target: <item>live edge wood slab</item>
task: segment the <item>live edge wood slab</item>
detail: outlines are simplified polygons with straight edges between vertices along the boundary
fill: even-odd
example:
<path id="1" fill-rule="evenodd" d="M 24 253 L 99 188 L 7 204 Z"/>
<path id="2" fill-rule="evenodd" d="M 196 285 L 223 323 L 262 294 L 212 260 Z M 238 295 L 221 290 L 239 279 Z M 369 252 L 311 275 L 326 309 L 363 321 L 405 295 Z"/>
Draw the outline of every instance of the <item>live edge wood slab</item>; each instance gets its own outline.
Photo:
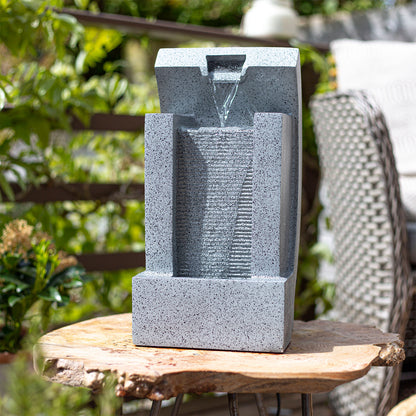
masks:
<path id="1" fill-rule="evenodd" d="M 399 364 L 404 358 L 403 343 L 396 334 L 384 333 L 373 327 L 330 321 L 295 322 L 291 344 L 284 354 L 140 347 L 133 345 L 131 335 L 131 314 L 121 314 L 93 319 L 58 329 L 42 337 L 35 349 L 35 361 L 38 371 L 48 380 L 74 386 L 83 386 L 99 391 L 106 374 L 113 373 L 118 381 L 116 392 L 118 396 L 145 398 L 156 400 L 168 399 L 181 393 L 225 392 L 234 393 L 308 393 L 327 392 L 339 385 L 364 376 L 372 366 L 390 366 Z"/>

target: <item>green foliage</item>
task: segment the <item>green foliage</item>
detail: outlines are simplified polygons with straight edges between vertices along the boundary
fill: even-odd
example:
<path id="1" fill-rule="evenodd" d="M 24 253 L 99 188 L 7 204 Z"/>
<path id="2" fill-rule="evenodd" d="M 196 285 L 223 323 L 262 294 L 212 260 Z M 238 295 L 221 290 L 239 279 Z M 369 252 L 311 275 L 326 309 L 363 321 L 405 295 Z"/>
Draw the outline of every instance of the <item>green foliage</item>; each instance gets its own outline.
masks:
<path id="1" fill-rule="evenodd" d="M 167 0 L 67 0 L 65 4 L 95 11 L 100 10 L 105 12 L 150 18 L 209 26 L 238 26 L 246 9 L 251 5 L 252 0 L 225 0 L 220 2 L 215 0 L 177 0 L 173 1 Z M 314 14 L 330 15 L 338 11 L 358 11 L 381 7 L 385 3 L 381 0 L 294 0 L 294 6 L 298 13 L 306 16 Z"/>
<path id="2" fill-rule="evenodd" d="M 321 259 L 329 262 L 333 261 L 332 256 L 328 248 L 321 243 L 316 243 L 305 250 L 301 249 L 299 254 L 300 258 L 298 274 L 295 303 L 296 319 L 307 317 L 310 310 L 316 311 L 316 307 L 320 313 L 326 313 L 331 309 L 335 294 L 335 285 L 322 279 L 317 279 L 317 272 Z"/>
<path id="3" fill-rule="evenodd" d="M 73 46 L 77 43 L 82 35 L 83 29 L 72 16 L 56 13 L 51 7 L 60 7 L 63 1 L 57 0 L 48 1 L 42 0 L 0 0 L 0 42 L 6 45 L 9 50 L 13 55 L 23 57 L 29 54 L 32 56 L 39 56 L 42 50 L 47 50 L 62 58 L 66 52 L 65 47 L 69 37 L 69 44 Z"/>
<path id="4" fill-rule="evenodd" d="M 319 179 L 320 175 L 317 150 L 313 128 L 311 113 L 308 103 L 303 102 L 302 116 L 303 156 L 302 211 L 298 269 L 295 304 L 295 318 L 300 319 L 311 319 L 315 317 L 317 304 L 321 313 L 327 312 L 330 308 L 333 298 L 334 286 L 318 276 L 320 261 L 329 254 L 317 242 L 317 221 L 321 208 L 318 196 Z M 302 67 L 308 74 L 312 71 L 319 76 L 317 90 L 324 91 L 329 88 L 329 80 L 328 71 L 330 67 L 326 56 L 307 45 L 295 43 L 292 45 L 300 48 L 300 58 Z"/>
<path id="5" fill-rule="evenodd" d="M 330 66 L 324 54 L 317 51 L 312 47 L 305 44 L 301 44 L 297 42 L 293 42 L 293 46 L 299 48 L 300 52 L 300 56 L 301 66 L 304 67 L 308 65 L 316 74 L 319 74 L 319 79 L 317 87 L 317 91 L 322 93 L 328 89 L 329 78 L 328 73 Z M 317 164 L 317 150 L 313 128 L 313 124 L 309 107 L 303 103 L 302 122 L 303 122 L 302 126 L 303 152 L 307 155 L 314 158 Z"/>
<path id="6" fill-rule="evenodd" d="M 54 151 L 51 139 L 51 131 L 59 129 L 69 129 L 70 113 L 77 115 L 81 120 L 88 122 L 88 116 L 93 110 L 106 112 L 114 110 L 122 97 L 126 93 L 128 86 L 127 81 L 117 74 L 109 75 L 101 79 L 94 77 L 81 86 L 78 81 L 69 79 L 66 75 L 61 75 L 54 73 L 56 68 L 49 69 L 41 68 L 34 64 L 24 64 L 9 73 L 10 83 L 6 93 L 9 102 L 15 106 L 9 111 L 0 112 L 0 163 L 0 182 L 3 177 L 3 190 L 11 200 L 10 191 L 4 186 L 5 178 L 5 172 L 13 173 L 15 179 L 23 188 L 28 180 L 33 183 L 38 183 L 54 176 L 51 171 L 49 157 Z M 60 146 L 61 156 L 68 159 L 72 159 L 72 154 L 66 150 L 66 146 Z"/>
<path id="7" fill-rule="evenodd" d="M 131 86 L 118 71 L 124 64 L 108 59 L 108 54 L 120 45 L 125 38 L 115 30 L 82 27 L 71 17 L 55 12 L 45 6 L 61 6 L 59 2 L 51 2 L 16 0 L 12 2 L 4 2 L 0 14 L 5 20 L 13 14 L 16 45 L 22 45 L 19 50 L 5 32 L 0 39 L 13 65 L 2 67 L 3 74 L 0 78 L 0 102 L 5 101 L 14 107 L 6 112 L 0 112 L 0 187 L 10 200 L 14 197 L 8 181 L 18 181 L 23 189 L 29 184 L 54 181 L 105 181 L 126 183 L 143 180 L 143 135 L 122 133 L 98 134 L 91 132 L 68 134 L 72 113 L 87 124 L 91 112 L 120 112 L 134 114 L 156 111 L 157 95 L 153 76 L 144 86 Z M 107 251 L 144 250 L 143 202 L 124 202 L 121 194 L 119 203 L 83 202 L 66 202 L 41 206 L 34 204 L 2 204 L 0 223 L 4 224 L 16 217 L 26 218 L 30 224 L 41 223 L 59 247 L 73 253 Z M 82 303 L 58 309 L 53 315 L 54 323 L 60 319 L 69 321 L 96 314 L 131 310 L 131 277 L 135 272 L 97 274 L 92 281 L 71 294 Z M 98 65 L 107 72 L 102 76 L 90 75 Z M 86 7 L 88 2 L 77 1 L 79 6 Z M 25 30 L 22 25 L 30 26 L 38 30 Z"/>
<path id="8" fill-rule="evenodd" d="M 85 29 L 71 16 L 56 12 L 49 6 L 60 6 L 62 2 L 49 2 L 38 0 L 27 1 L 23 0 L 5 1 L 0 2 L 0 43 L 5 49 L 6 55 L 13 64 L 10 68 L 5 67 L 0 77 L 0 111 L 7 102 L 8 110 L 0 113 L 0 188 L 7 197 L 12 200 L 14 196 L 8 181 L 17 181 L 23 189 L 30 183 L 37 184 L 48 180 L 54 176 L 51 170 L 47 155 L 52 152 L 51 131 L 59 129 L 69 130 L 72 114 L 87 124 L 91 113 L 95 111 L 115 111 L 117 106 L 128 93 L 129 85 L 125 78 L 113 71 L 118 67 L 112 63 L 107 64 L 108 73 L 103 77 L 93 77 L 87 80 L 84 74 L 98 63 L 105 62 L 107 54 L 119 45 L 124 37 L 115 30 L 91 28 Z M 71 158 L 71 154 L 67 152 L 65 158 Z"/>
<path id="9" fill-rule="evenodd" d="M 106 59 L 108 53 L 120 45 L 123 39 L 123 37 L 120 32 L 112 29 L 104 29 L 93 27 L 84 28 L 85 34 L 83 41 L 83 49 L 79 54 L 76 61 L 77 72 L 81 73 L 85 71 L 86 69 L 94 67 L 97 63 Z"/>
<path id="10" fill-rule="evenodd" d="M 22 334 L 22 325 L 28 314 L 35 304 L 39 304 L 42 327 L 46 328 L 51 307 L 59 307 L 67 305 L 70 300 L 70 290 L 82 286 L 85 279 L 85 273 L 74 258 L 56 250 L 47 234 L 37 232 L 23 220 L 16 220 L 6 225 L 1 238 L 0 249 L 0 316 L 3 321 L 0 327 L 0 351 L 7 351 L 14 352 L 21 348 Z"/>
<path id="11" fill-rule="evenodd" d="M 158 19 L 211 26 L 220 26 L 239 25 L 244 10 L 249 4 L 251 0 L 225 0 L 221 1 L 211 0 L 177 0 L 173 1 L 163 0 L 105 0 L 89 1 L 83 0 L 83 7 L 94 11 L 98 9 L 110 13 L 124 14 L 149 18 L 153 18 L 157 17 Z M 67 1 L 67 3 L 78 3 L 78 1 Z"/>
<path id="12" fill-rule="evenodd" d="M 1 222 L 7 221 L 15 215 L 26 218 L 29 223 L 42 223 L 44 230 L 53 235 L 56 245 L 69 252 L 82 253 L 105 251 L 137 250 L 144 251 L 144 203 L 139 201 L 126 201 L 120 204 L 112 202 L 103 204 L 99 202 L 69 202 L 49 204 L 42 206 L 35 204 L 4 204 L 5 211 L 0 217 Z M 131 312 L 131 278 L 138 270 L 127 270 L 120 272 L 96 273 L 84 286 L 71 293 L 72 301 L 68 306 L 55 310 L 51 317 L 54 323 L 72 322 L 101 314 Z"/>
<path id="13" fill-rule="evenodd" d="M 122 182 L 127 184 L 132 181 L 142 182 L 144 178 L 144 144 L 143 135 L 125 133 L 109 134 L 96 134 L 92 132 L 84 132 L 70 137 L 59 137 L 45 153 L 50 168 L 54 178 L 62 180 L 86 182 L 98 182 L 102 181 L 113 182 Z"/>
<path id="14" fill-rule="evenodd" d="M 132 276 L 139 272 L 136 270 L 126 270 L 117 272 L 107 272 L 102 274 L 96 273 L 92 275 L 92 279 L 88 282 L 76 293 L 71 296 L 75 301 L 62 308 L 57 309 L 51 317 L 51 321 L 52 325 L 61 325 L 64 323 L 71 323 L 90 318 L 118 313 L 130 313 L 132 309 L 131 282 Z"/>
<path id="15" fill-rule="evenodd" d="M 7 391 L 0 399 L 0 414 L 6 416 L 113 416 L 117 413 L 122 404 L 120 399 L 115 396 L 115 387 L 116 381 L 113 376 L 107 376 L 104 382 L 103 391 L 94 398 L 87 389 L 64 386 L 56 383 L 49 383 L 34 373 L 25 355 L 19 355 L 18 359 L 13 363 L 7 374 L 8 384 L 2 387 Z"/>
<path id="16" fill-rule="evenodd" d="M 305 0 L 294 0 L 294 5 L 299 14 L 308 16 L 314 14 L 330 15 L 340 11 L 349 11 L 347 12 L 365 10 L 382 7 L 385 3 L 381 0 L 311 0 L 313 1 Z"/>
<path id="17" fill-rule="evenodd" d="M 48 61 L 47 56 L 64 57 L 67 44 L 74 46 L 82 36 L 83 28 L 70 16 L 55 13 L 49 6 L 59 6 L 60 2 L 32 1 L 14 1 L 2 0 L 0 4 L 0 41 L 7 49 L 6 56 L 19 58 L 9 72 L 0 76 L 1 110 L 6 102 L 16 107 L 12 110 L 0 113 L 0 188 L 12 200 L 14 195 L 7 183 L 10 175 L 24 187 L 26 177 L 35 182 L 44 172 L 39 149 L 34 146 L 33 135 L 37 137 L 36 143 L 40 149 L 47 145 L 50 129 L 58 127 L 68 127 L 68 121 L 65 113 L 70 106 L 82 107 L 72 95 L 65 101 L 63 91 L 67 89 L 64 80 L 54 76 L 49 69 L 38 63 L 43 60 Z M 24 62 L 28 58 L 31 62 Z M 9 176 L 6 180 L 6 171 Z"/>

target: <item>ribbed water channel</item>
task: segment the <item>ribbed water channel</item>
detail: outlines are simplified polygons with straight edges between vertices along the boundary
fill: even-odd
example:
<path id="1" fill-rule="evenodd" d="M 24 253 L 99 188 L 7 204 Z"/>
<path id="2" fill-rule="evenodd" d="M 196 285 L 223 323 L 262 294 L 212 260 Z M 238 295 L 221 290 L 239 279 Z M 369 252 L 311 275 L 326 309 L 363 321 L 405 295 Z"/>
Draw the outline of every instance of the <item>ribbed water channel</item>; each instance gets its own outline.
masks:
<path id="1" fill-rule="evenodd" d="M 177 276 L 191 277 L 228 278 L 232 277 L 249 278 L 251 273 L 252 193 L 252 173 L 253 129 L 229 128 L 201 128 L 197 130 L 182 130 L 179 135 L 177 144 L 178 166 L 177 172 L 175 236 L 177 257 Z"/>

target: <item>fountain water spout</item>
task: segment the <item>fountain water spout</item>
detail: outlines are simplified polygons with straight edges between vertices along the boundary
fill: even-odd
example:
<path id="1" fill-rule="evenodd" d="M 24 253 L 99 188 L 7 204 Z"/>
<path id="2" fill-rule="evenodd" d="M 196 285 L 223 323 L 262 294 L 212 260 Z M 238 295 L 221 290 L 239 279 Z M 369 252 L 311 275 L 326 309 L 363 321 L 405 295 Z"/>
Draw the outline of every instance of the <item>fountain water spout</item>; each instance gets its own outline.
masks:
<path id="1" fill-rule="evenodd" d="M 245 55 L 230 55 L 228 56 L 207 56 L 208 75 L 212 88 L 212 94 L 216 109 L 220 122 L 221 127 L 225 127 L 231 107 L 236 96 L 241 79 L 243 66 L 245 59 Z"/>

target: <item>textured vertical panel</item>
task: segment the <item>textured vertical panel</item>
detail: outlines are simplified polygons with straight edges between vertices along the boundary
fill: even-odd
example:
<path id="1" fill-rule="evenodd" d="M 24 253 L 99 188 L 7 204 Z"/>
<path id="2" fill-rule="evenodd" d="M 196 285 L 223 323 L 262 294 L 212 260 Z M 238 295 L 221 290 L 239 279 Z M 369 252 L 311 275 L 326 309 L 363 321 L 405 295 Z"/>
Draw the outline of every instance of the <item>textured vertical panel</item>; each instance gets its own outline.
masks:
<path id="1" fill-rule="evenodd" d="M 193 277 L 227 278 L 230 274 L 240 277 L 250 277 L 250 269 L 246 266 L 250 260 L 250 245 L 242 242 L 251 233 L 251 222 L 249 217 L 250 203 L 250 180 L 246 181 L 252 155 L 252 141 L 253 131 L 249 129 L 229 128 L 218 129 L 203 128 L 196 130 L 190 129 L 180 131 L 177 145 L 178 167 L 176 198 L 176 225 L 175 229 L 177 256 L 178 276 Z M 234 235 L 238 218 L 238 232 Z M 249 224 L 244 231 L 241 225 Z M 232 263 L 229 262 L 233 251 Z M 246 260 L 241 261 L 245 256 Z"/>
<path id="2" fill-rule="evenodd" d="M 145 128 L 145 198 L 146 214 L 145 218 L 146 234 L 146 250 L 147 270 L 170 275 L 174 274 L 174 256 L 173 233 L 174 209 L 175 155 L 174 121 L 176 117 L 172 114 L 147 114 Z"/>
<path id="3" fill-rule="evenodd" d="M 293 260 L 297 229 L 297 207 L 292 207 L 291 203 L 296 195 L 297 188 L 293 182 L 290 153 L 286 149 L 292 145 L 291 127 L 292 118 L 286 114 L 272 113 L 256 113 L 254 119 L 253 182 L 253 220 L 252 257 L 252 275 L 258 277 L 289 276 L 294 270 Z M 291 267 L 286 266 L 290 259 Z"/>

